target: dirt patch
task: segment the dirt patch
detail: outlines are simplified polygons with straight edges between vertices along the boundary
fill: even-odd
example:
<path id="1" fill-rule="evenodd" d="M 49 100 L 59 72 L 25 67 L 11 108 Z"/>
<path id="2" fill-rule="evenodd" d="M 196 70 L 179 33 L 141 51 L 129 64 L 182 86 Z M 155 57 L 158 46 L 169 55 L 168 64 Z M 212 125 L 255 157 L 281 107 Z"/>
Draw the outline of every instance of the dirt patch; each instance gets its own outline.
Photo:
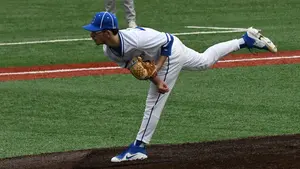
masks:
<path id="1" fill-rule="evenodd" d="M 133 169 L 141 168 L 146 169 L 203 169 L 222 169 L 226 168 L 235 169 L 285 169 L 300 168 L 300 134 L 295 135 L 274 136 L 264 137 L 254 137 L 236 140 L 229 140 L 198 143 L 190 143 L 174 145 L 151 145 L 147 147 L 148 155 L 148 160 L 118 163 L 111 163 L 110 158 L 124 150 L 125 147 L 86 150 L 66 152 L 45 154 L 4 159 L 0 160 L 0 168 L 3 169 L 101 169 L 110 168 Z"/>
<path id="2" fill-rule="evenodd" d="M 57 65 L 31 66 L 32 67 L 16 67 L 0 68 L 0 81 L 23 80 L 37 79 L 44 78 L 62 78 L 80 76 L 102 75 L 117 74 L 126 74 L 130 72 L 126 69 L 120 69 L 115 63 L 111 62 L 102 62 L 100 63 L 71 64 Z M 272 65 L 281 64 L 300 64 L 300 50 L 297 51 L 282 51 L 275 54 L 268 52 L 269 53 L 247 54 L 231 54 L 225 57 L 217 63 L 211 68 L 226 68 L 248 66 Z"/>

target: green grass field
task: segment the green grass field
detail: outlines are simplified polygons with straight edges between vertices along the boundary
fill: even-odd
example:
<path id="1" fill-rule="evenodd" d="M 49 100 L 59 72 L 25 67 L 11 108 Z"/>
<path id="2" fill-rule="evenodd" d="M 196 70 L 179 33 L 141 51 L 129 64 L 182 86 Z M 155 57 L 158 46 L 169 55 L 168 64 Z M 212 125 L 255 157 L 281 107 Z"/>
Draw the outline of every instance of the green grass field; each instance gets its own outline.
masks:
<path id="1" fill-rule="evenodd" d="M 142 119 L 145 100 L 149 83 L 137 81 L 129 75 L 112 75 L 110 76 L 98 76 L 21 81 L 0 82 L 0 96 L 1 100 L 0 115 L 1 128 L 0 133 L 0 158 L 40 153 L 115 146 L 125 146 L 134 140 Z M 299 65 L 275 65 L 273 66 L 250 67 L 223 69 L 214 69 L 203 72 L 182 72 L 165 108 L 151 144 L 195 142 L 254 136 L 300 133 L 300 113 Z M 245 27 L 253 26 L 262 29 L 278 46 L 279 50 L 297 50 L 300 40 L 297 36 L 300 32 L 298 19 L 300 4 L 297 0 L 268 0 L 262 1 L 254 0 L 244 1 L 226 0 L 222 1 L 212 0 L 208 1 L 188 0 L 145 1 L 136 0 L 137 21 L 139 25 L 149 27 L 168 32 L 187 32 L 196 31 L 183 27 L 190 25 L 194 26 Z M 36 41 L 59 39 L 88 38 L 89 34 L 80 27 L 89 22 L 95 12 L 103 10 L 103 1 L 89 0 L 58 1 L 32 0 L 30 2 L 18 0 L 10 1 L 0 1 L 0 43 Z M 0 46 L 0 67 L 25 66 L 76 63 L 82 63 L 108 61 L 103 55 L 101 47 L 96 47 L 92 41 L 16 45 L 6 45 Z M 231 33 L 229 34 L 192 35 L 179 36 L 185 44 L 201 52 L 214 43 L 240 37 L 243 33 Z M 120 27 L 125 28 L 126 24 L 123 18 L 123 8 L 118 0 Z M 239 52 L 246 53 L 247 49 Z"/>
<path id="2" fill-rule="evenodd" d="M 152 27 L 159 30 L 173 33 L 176 32 L 187 32 L 196 31 L 184 28 L 187 25 L 198 26 L 240 27 L 245 28 L 252 26 L 262 29 L 278 46 L 280 50 L 292 50 L 299 49 L 300 39 L 295 36 L 300 34 L 298 18 L 298 11 L 300 4 L 297 0 L 279 1 L 281 0 L 266 0 L 262 2 L 258 0 L 243 1 L 227 0 L 220 2 L 216 0 L 209 1 L 189 0 L 165 0 L 162 4 L 160 0 L 155 0 L 150 3 L 136 0 L 137 21 L 139 25 L 143 26 Z M 55 0 L 51 1 L 41 0 L 31 0 L 29 5 L 27 1 L 16 0 L 12 1 L 5 0 L 0 2 L 0 30 L 1 42 L 17 42 L 58 39 L 89 38 L 89 33 L 83 30 L 82 26 L 90 22 L 95 12 L 103 9 L 103 0 L 81 0 L 65 1 Z M 50 44 L 20 45 L 0 46 L 1 67 L 16 66 L 44 65 L 66 63 L 77 63 L 96 62 L 106 60 L 102 54 L 102 48 L 96 47 L 92 41 L 82 41 L 78 42 L 65 42 Z M 233 33 L 229 34 L 199 35 L 179 36 L 185 44 L 201 52 L 213 44 L 218 42 L 241 37 L 242 33 Z M 124 20 L 123 13 L 123 8 L 120 0 L 118 0 L 119 8 L 117 15 L 120 19 L 120 25 L 123 29 L 127 26 Z M 241 52 L 248 52 L 244 50 Z"/>

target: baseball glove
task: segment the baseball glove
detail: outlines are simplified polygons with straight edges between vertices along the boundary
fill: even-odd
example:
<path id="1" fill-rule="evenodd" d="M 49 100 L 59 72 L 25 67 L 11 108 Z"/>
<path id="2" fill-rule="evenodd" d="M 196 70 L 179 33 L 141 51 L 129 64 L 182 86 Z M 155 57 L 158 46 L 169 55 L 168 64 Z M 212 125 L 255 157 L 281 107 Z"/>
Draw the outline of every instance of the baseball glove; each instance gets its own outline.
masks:
<path id="1" fill-rule="evenodd" d="M 137 57 L 133 57 L 133 58 L 129 63 L 128 69 L 129 69 L 132 75 L 136 78 L 140 80 L 146 80 L 152 77 L 158 76 L 157 75 L 156 67 L 154 61 L 150 62 L 151 61 L 143 61 L 141 57 L 139 56 Z"/>

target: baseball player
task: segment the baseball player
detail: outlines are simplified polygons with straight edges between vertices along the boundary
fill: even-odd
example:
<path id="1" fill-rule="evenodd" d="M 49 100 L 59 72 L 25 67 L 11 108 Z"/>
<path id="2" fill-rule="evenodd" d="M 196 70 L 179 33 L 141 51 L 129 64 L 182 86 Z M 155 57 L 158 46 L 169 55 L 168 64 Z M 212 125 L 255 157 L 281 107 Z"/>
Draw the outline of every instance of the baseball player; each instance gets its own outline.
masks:
<path id="1" fill-rule="evenodd" d="M 135 140 L 125 151 L 111 159 L 111 162 L 119 162 L 133 160 L 147 159 L 146 146 L 151 140 L 168 97 L 173 88 L 181 70 L 183 69 L 194 70 L 206 70 L 214 64 L 220 59 L 230 53 L 238 50 L 242 48 L 256 48 L 276 53 L 277 49 L 270 39 L 266 38 L 256 29 L 250 27 L 241 38 L 231 40 L 216 44 L 210 47 L 201 53 L 189 48 L 182 43 L 179 38 L 169 33 L 162 32 L 149 28 L 144 28 L 138 27 L 133 29 L 119 30 L 117 19 L 114 14 L 107 12 L 97 12 L 89 25 L 82 26 L 84 29 L 90 31 L 90 35 L 97 45 L 103 45 L 104 54 L 123 68 L 128 68 L 137 79 L 147 80 L 151 81 L 146 102 L 143 119 Z"/>
<path id="2" fill-rule="evenodd" d="M 128 26 L 129 28 L 133 28 L 137 27 L 136 22 L 136 13 L 134 7 L 134 0 L 123 0 L 124 9 L 125 13 L 125 17 L 128 23 Z M 116 14 L 116 0 L 104 0 L 105 10 L 114 14 Z"/>

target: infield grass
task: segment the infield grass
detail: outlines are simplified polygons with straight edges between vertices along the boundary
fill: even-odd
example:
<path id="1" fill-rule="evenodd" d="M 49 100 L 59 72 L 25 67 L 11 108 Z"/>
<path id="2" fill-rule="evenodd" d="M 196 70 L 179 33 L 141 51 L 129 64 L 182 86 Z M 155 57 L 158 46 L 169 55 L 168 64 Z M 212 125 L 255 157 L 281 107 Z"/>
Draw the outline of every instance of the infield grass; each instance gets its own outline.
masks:
<path id="1" fill-rule="evenodd" d="M 136 81 L 131 75 L 112 75 L 110 76 L 97 76 L 56 79 L 48 79 L 4 82 L 0 84 L 0 98 L 2 99 L 1 116 L 0 148 L 2 157 L 81 149 L 117 146 L 125 146 L 135 139 L 143 114 L 145 100 L 149 83 L 141 81 Z M 298 86 L 300 79 L 295 70 L 300 70 L 300 65 L 280 65 L 278 66 L 247 67 L 228 69 L 214 69 L 202 72 L 182 72 L 162 114 L 158 127 L 151 143 L 155 144 L 162 143 L 173 143 L 196 142 L 255 136 L 300 133 L 299 121 L 300 117 L 300 99 Z"/>

